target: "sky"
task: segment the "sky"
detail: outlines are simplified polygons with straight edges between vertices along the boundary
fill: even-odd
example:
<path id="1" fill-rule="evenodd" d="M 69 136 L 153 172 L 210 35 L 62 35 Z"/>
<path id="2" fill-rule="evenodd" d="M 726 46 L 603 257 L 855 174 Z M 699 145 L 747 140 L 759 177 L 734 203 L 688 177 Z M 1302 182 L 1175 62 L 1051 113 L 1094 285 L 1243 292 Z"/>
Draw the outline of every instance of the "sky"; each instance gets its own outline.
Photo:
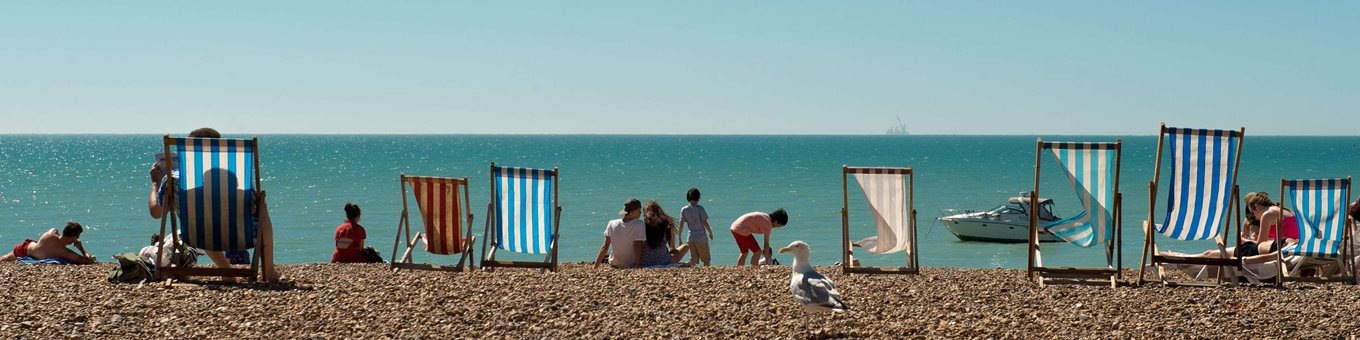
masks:
<path id="1" fill-rule="evenodd" d="M 914 134 L 1097 135 L 1156 135 L 1159 121 L 1178 127 L 1236 129 L 1259 135 L 1355 135 L 1360 99 L 1360 2 L 1322 1 L 534 1 L 140 1 L 0 1 L 0 133 L 181 133 L 206 125 L 230 133 L 407 134 L 881 134 L 900 120 Z"/>

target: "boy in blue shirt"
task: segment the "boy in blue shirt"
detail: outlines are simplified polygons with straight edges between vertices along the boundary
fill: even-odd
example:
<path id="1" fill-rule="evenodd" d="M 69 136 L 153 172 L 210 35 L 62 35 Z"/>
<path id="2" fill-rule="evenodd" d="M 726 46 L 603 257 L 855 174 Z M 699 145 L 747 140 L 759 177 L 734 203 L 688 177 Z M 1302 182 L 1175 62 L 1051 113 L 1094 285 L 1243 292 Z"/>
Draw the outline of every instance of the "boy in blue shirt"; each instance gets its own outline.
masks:
<path id="1" fill-rule="evenodd" d="M 687 224 L 690 234 L 687 242 L 690 244 L 691 254 L 689 265 L 695 265 L 699 259 L 703 261 L 704 266 L 711 266 L 711 261 L 709 249 L 709 242 L 713 238 L 711 228 L 708 222 L 708 216 L 704 207 L 698 204 L 700 199 L 700 191 L 696 188 L 691 188 L 687 193 L 686 197 L 690 204 L 681 209 L 681 231 Z"/>

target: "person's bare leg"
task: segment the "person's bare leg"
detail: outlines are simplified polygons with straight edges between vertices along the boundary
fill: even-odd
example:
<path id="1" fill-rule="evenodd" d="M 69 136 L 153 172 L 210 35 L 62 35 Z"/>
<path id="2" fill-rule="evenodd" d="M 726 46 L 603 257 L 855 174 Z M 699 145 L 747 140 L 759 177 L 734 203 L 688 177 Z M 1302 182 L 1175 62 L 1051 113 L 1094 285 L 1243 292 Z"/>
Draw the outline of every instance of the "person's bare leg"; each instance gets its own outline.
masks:
<path id="1" fill-rule="evenodd" d="M 699 256 L 697 255 L 697 251 L 698 247 L 694 246 L 689 249 L 690 254 L 690 258 L 688 262 L 687 263 L 691 266 L 695 266 L 698 262 Z M 695 243 L 692 242 L 688 244 L 694 245 Z"/>
<path id="2" fill-rule="evenodd" d="M 683 244 L 676 248 L 675 254 L 672 254 L 672 258 L 671 263 L 680 263 L 683 258 L 691 249 L 690 244 L 686 243 L 688 244 Z"/>
<path id="3" fill-rule="evenodd" d="M 691 251 L 692 253 L 692 257 L 696 257 L 703 262 L 704 266 L 711 266 L 711 261 L 709 245 L 708 243 L 697 243 Z M 694 262 L 692 258 L 692 263 Z"/>
<path id="4" fill-rule="evenodd" d="M 0 262 L 8 262 L 17 261 L 17 256 L 16 258 L 12 251 L 2 256 L 0 256 Z"/>
<path id="5" fill-rule="evenodd" d="M 747 252 L 743 251 L 740 251 L 740 255 L 738 260 L 737 262 L 737 266 L 740 267 L 744 266 L 747 258 Z"/>

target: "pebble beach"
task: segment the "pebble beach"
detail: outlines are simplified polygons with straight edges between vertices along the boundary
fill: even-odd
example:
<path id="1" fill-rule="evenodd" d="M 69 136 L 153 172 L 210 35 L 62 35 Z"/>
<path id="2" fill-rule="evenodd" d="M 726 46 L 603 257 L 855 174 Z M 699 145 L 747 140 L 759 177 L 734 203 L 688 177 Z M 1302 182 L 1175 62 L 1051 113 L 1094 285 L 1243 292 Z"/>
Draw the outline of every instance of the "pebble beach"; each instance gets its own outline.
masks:
<path id="1" fill-rule="evenodd" d="M 562 264 L 560 272 L 542 274 L 535 270 L 498 269 L 494 272 L 391 271 L 384 265 L 281 265 L 283 284 L 224 284 L 211 279 L 188 283 L 111 284 L 105 280 L 112 265 L 52 266 L 0 263 L 0 311 L 0 334 L 23 339 L 80 338 L 546 338 L 1054 338 L 1356 338 L 1360 333 L 1360 287 L 1342 284 L 1290 284 L 1285 287 L 1111 287 L 1054 284 L 1042 288 L 1027 280 L 1023 270 L 924 268 L 921 275 L 844 275 L 835 267 L 816 268 L 835 281 L 851 311 L 846 313 L 806 315 L 788 292 L 789 267 L 740 268 L 728 267 L 633 270 L 593 269 L 587 264 Z"/>

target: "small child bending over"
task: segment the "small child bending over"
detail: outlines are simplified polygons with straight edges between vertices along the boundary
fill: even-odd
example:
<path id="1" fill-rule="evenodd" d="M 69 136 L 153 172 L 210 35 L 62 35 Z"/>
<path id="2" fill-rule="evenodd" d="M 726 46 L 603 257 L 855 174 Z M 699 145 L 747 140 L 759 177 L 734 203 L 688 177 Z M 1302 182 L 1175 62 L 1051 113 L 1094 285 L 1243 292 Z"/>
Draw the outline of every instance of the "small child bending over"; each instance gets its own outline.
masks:
<path id="1" fill-rule="evenodd" d="M 774 228 L 779 228 L 787 224 L 788 216 L 785 210 L 781 208 L 770 213 L 756 212 L 747 213 L 733 222 L 730 229 L 738 246 L 739 252 L 738 266 L 744 266 L 748 255 L 752 256 L 752 264 L 756 265 L 762 251 L 769 251 L 769 238 Z M 753 234 L 763 234 L 763 244 L 757 244 Z"/>

